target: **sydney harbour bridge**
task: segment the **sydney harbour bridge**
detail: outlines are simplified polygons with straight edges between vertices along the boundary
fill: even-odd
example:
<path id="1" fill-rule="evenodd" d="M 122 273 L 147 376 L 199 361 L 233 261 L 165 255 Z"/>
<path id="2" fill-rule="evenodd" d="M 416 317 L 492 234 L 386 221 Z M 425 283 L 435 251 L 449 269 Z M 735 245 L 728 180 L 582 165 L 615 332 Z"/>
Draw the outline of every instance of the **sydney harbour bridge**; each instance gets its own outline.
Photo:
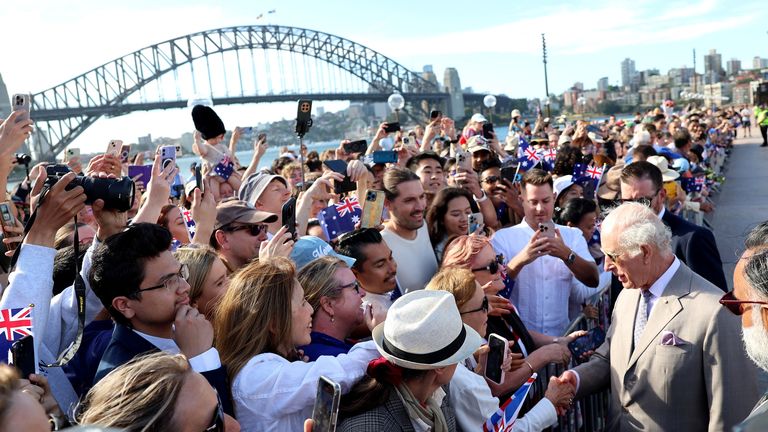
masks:
<path id="1" fill-rule="evenodd" d="M 353 41 L 335 35 L 308 29 L 271 25 L 255 25 L 215 29 L 182 36 L 143 48 L 96 67 L 67 81 L 33 95 L 33 116 L 36 126 L 32 150 L 41 159 L 52 158 L 101 117 L 116 117 L 132 112 L 186 107 L 190 95 L 204 95 L 217 105 L 295 101 L 301 98 L 319 101 L 342 100 L 350 101 L 383 102 L 394 92 L 401 93 L 407 102 L 405 111 L 418 120 L 425 117 L 428 107 L 442 109 L 458 118 L 464 117 L 464 104 L 480 106 L 483 94 L 462 94 L 460 86 L 451 87 L 447 82 L 441 86 L 382 54 Z M 496 110 L 509 110 L 511 99 L 499 95 Z"/>

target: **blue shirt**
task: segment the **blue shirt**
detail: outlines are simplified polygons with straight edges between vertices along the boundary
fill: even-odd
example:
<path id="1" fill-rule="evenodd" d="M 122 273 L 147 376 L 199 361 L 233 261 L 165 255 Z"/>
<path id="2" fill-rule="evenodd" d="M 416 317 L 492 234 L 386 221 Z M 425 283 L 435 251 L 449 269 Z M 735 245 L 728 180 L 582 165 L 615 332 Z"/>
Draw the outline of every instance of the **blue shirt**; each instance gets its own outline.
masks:
<path id="1" fill-rule="evenodd" d="M 309 359 L 309 361 L 315 361 L 321 356 L 337 356 L 340 354 L 347 354 L 353 345 L 343 341 L 334 338 L 328 335 L 319 332 L 311 331 L 311 343 L 305 346 L 299 347 Z"/>

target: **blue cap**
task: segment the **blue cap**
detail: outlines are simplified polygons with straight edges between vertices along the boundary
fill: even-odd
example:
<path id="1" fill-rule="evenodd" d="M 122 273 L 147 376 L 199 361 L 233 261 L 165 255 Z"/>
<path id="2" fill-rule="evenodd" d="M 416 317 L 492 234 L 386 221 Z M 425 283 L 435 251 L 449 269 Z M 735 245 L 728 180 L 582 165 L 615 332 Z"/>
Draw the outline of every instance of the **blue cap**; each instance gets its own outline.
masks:
<path id="1" fill-rule="evenodd" d="M 299 270 L 314 260 L 323 256 L 333 256 L 343 261 L 351 268 L 354 264 L 356 260 L 353 258 L 336 253 L 330 245 L 318 237 L 308 235 L 300 238 L 296 242 L 291 253 L 290 257 L 296 265 L 297 270 Z"/>

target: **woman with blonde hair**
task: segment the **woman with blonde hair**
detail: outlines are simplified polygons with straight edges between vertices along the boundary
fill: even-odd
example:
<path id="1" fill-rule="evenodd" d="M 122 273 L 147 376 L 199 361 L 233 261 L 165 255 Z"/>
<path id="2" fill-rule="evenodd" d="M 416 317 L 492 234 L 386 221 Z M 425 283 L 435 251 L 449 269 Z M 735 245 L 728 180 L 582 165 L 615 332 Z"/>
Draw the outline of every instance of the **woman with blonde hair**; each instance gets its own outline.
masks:
<path id="1" fill-rule="evenodd" d="M 80 424 L 119 428 L 127 432 L 202 431 L 236 432 L 240 430 L 239 423 L 224 413 L 219 396 L 204 377 L 191 369 L 187 360 L 183 355 L 171 355 L 162 352 L 139 357 L 109 373 L 90 390 L 79 407 L 77 418 Z"/>
<path id="2" fill-rule="evenodd" d="M 195 307 L 210 321 L 213 317 L 217 305 L 229 285 L 229 278 L 227 274 L 227 268 L 214 250 L 206 246 L 191 244 L 184 247 L 177 249 L 174 255 L 180 264 L 186 264 L 189 269 L 189 276 L 186 280 L 190 286 L 189 297 L 191 306 Z"/>
<path id="3" fill-rule="evenodd" d="M 214 316 L 215 345 L 228 371 L 236 415 L 245 430 L 262 431 L 291 431 L 302 430 L 304 420 L 311 416 L 319 377 L 324 376 L 340 384 L 345 391 L 364 374 L 369 361 L 379 356 L 373 342 L 366 342 L 353 346 L 349 353 L 336 356 L 323 356 L 314 362 L 303 362 L 295 347 L 309 344 L 313 311 L 297 278 L 293 263 L 285 258 L 277 257 L 267 261 L 249 263 L 235 275 Z"/>

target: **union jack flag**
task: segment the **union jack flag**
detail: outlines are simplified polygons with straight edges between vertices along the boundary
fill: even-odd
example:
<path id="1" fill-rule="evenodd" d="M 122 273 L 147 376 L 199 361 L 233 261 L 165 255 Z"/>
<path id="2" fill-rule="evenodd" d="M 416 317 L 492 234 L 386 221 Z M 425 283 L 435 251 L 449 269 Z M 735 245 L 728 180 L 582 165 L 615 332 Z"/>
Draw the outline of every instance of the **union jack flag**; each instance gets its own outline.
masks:
<path id="1" fill-rule="evenodd" d="M 32 335 L 32 306 L 21 308 L 4 309 L 0 310 L 0 334 L 3 334 L 0 338 L 0 361 L 7 362 L 7 354 L 11 348 L 13 343 L 28 335 Z"/>
<path id="2" fill-rule="evenodd" d="M 340 202 L 335 205 L 339 216 L 343 217 L 347 215 L 347 213 L 352 212 L 356 209 L 362 211 L 362 208 L 357 197 L 349 197 L 351 198 L 346 198 Z"/>
<path id="3" fill-rule="evenodd" d="M 532 385 L 538 376 L 535 372 L 513 395 L 510 399 L 501 406 L 498 411 L 488 418 L 483 426 L 483 432 L 505 432 L 512 431 L 520 410 Z"/>
<path id="4" fill-rule="evenodd" d="M 538 162 L 541 158 L 539 154 L 536 150 L 531 148 L 530 146 L 526 146 L 525 150 L 524 148 L 525 157 L 529 160 L 533 162 Z"/>
<path id="5" fill-rule="evenodd" d="M 586 175 L 593 179 L 600 179 L 603 173 L 603 168 L 605 167 L 590 166 L 585 171 Z"/>
<path id="6" fill-rule="evenodd" d="M 548 160 L 553 161 L 555 160 L 557 156 L 557 152 L 556 149 L 550 148 L 544 154 L 544 158 Z"/>

